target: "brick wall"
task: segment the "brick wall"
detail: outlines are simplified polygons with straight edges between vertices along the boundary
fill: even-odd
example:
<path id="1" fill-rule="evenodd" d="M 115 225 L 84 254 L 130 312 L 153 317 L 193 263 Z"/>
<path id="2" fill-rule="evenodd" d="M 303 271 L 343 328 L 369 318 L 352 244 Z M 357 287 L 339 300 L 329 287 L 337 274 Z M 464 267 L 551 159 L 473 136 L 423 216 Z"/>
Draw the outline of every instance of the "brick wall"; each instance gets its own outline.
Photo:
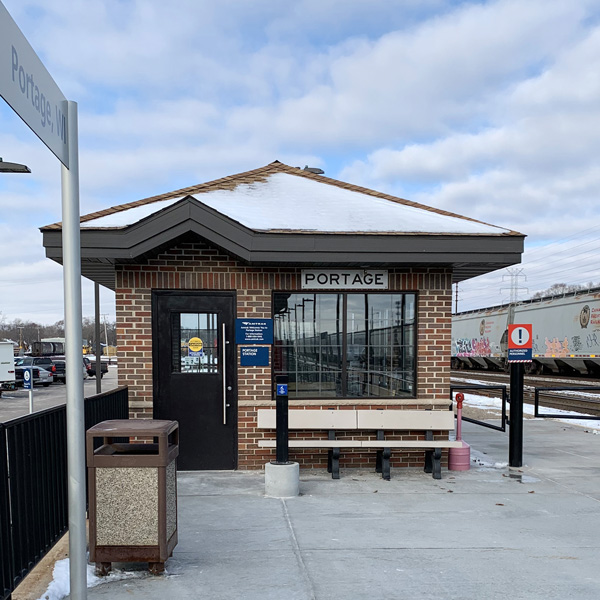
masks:
<path id="1" fill-rule="evenodd" d="M 260 268 L 246 267 L 222 252 L 203 243 L 181 243 L 142 264 L 118 266 L 116 276 L 117 331 L 119 352 L 119 385 L 129 385 L 130 417 L 152 417 L 152 346 L 151 291 L 157 289 L 208 290 L 235 290 L 237 294 L 237 317 L 271 318 L 271 290 L 300 290 L 300 269 Z M 417 293 L 417 400 L 373 400 L 361 407 L 418 407 L 447 406 L 450 373 L 451 317 L 451 274 L 448 269 L 389 269 L 389 291 L 409 291 Z M 256 431 L 256 411 L 258 407 L 273 407 L 271 396 L 271 368 L 238 367 L 238 435 L 239 447 L 238 466 L 242 469 L 262 468 L 267 461 L 274 456 L 274 451 L 257 449 L 257 438 L 273 434 Z M 326 466 L 326 451 L 313 451 L 291 456 L 305 465 Z M 373 456 L 358 452 L 347 452 L 342 455 L 341 466 L 373 464 Z M 397 466 L 422 464 L 422 453 L 397 453 L 393 455 L 393 464 Z M 356 407 L 356 400 L 326 400 L 326 406 Z M 290 406 L 316 407 L 325 405 L 321 402 L 292 400 Z"/>

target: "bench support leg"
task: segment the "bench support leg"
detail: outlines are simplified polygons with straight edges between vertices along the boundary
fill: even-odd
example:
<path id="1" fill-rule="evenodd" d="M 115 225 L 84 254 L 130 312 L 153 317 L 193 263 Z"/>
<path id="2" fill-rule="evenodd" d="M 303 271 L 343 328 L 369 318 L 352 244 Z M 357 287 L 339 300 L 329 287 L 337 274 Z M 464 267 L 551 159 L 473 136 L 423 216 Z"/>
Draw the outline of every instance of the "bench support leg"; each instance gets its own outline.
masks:
<path id="1" fill-rule="evenodd" d="M 332 479 L 339 479 L 340 477 L 339 470 L 339 466 L 340 448 L 334 448 L 330 451 L 331 463 L 331 467 Z"/>
<path id="2" fill-rule="evenodd" d="M 391 479 L 390 462 L 391 452 L 391 448 L 384 448 L 381 454 L 381 467 L 382 479 L 389 481 Z"/>
<path id="3" fill-rule="evenodd" d="M 434 479 L 441 479 L 441 460 L 442 448 L 436 448 L 433 452 L 433 475 L 432 475 Z"/>
<path id="4" fill-rule="evenodd" d="M 382 473 L 382 451 L 383 450 L 379 449 L 376 452 L 376 472 L 378 473 Z M 380 441 L 384 440 L 384 431 L 382 430 L 378 430 L 377 433 L 377 440 Z"/>
<path id="5" fill-rule="evenodd" d="M 437 448 L 433 450 L 427 450 L 425 453 L 425 461 L 424 472 L 428 473 L 432 473 L 432 477 L 435 479 L 441 479 L 441 448 Z"/>

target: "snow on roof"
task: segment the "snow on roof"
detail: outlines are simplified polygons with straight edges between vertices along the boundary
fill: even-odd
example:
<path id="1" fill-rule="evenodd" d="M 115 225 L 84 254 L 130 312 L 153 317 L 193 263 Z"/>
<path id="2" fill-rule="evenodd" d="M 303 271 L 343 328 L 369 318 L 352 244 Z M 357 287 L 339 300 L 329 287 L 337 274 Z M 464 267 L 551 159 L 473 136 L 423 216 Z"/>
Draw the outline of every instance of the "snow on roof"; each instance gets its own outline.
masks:
<path id="1" fill-rule="evenodd" d="M 193 194 L 194 198 L 229 218 L 255 231 L 295 231 L 325 233 L 329 232 L 368 233 L 439 233 L 462 234 L 509 234 L 509 230 L 460 217 L 418 207 L 306 178 L 280 172 L 271 174 L 262 180 L 240 184 L 232 189 L 219 189 Z M 181 200 L 184 196 L 172 198 L 137 206 L 81 223 L 83 228 L 98 228 L 121 227 L 131 225 Z"/>
<path id="2" fill-rule="evenodd" d="M 134 224 L 147 217 L 180 201 L 183 197 L 178 197 L 167 200 L 159 201 L 150 204 L 140 205 L 129 209 L 114 213 L 81 223 L 81 228 L 107 228 L 124 227 Z"/>

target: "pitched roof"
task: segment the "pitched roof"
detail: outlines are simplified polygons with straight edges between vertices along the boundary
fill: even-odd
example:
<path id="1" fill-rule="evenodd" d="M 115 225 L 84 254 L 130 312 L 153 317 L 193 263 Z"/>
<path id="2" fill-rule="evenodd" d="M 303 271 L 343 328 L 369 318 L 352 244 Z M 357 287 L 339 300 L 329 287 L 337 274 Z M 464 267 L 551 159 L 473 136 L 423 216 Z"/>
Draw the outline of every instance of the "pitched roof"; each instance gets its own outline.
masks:
<path id="1" fill-rule="evenodd" d="M 476 234 L 516 234 L 511 231 L 456 214 L 330 178 L 276 161 L 265 167 L 101 210 L 81 217 L 82 228 L 104 229 L 130 226 L 190 196 L 199 202 L 254 231 L 270 232 L 345 233 L 378 233 L 409 234 L 413 233 Z M 43 228 L 42 231 L 62 228 L 60 222 Z"/>
<path id="2" fill-rule="evenodd" d="M 116 265 L 140 262 L 183 240 L 201 239 L 249 265 L 360 267 L 439 267 L 452 269 L 454 281 L 460 281 L 520 262 L 524 238 L 522 234 L 462 216 L 329 178 L 275 161 L 265 167 L 110 208 L 81 217 L 81 251 L 83 275 L 114 290 Z M 62 264 L 62 224 L 56 223 L 42 228 L 46 256 Z"/>

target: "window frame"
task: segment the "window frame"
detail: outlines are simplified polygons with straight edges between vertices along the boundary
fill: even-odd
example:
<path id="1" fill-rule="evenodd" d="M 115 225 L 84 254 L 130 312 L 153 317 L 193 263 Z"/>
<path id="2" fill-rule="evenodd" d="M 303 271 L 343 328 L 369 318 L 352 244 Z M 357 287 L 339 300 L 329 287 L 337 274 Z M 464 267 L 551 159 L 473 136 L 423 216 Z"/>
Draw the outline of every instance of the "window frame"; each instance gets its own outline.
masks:
<path id="1" fill-rule="evenodd" d="M 309 294 L 314 297 L 321 295 L 341 296 L 342 311 L 340 316 L 341 326 L 340 336 L 342 341 L 341 350 L 341 372 L 342 384 L 345 388 L 346 395 L 336 396 L 322 396 L 316 395 L 296 397 L 290 396 L 291 401 L 316 401 L 327 402 L 344 400 L 367 403 L 380 400 L 392 401 L 403 400 L 412 400 L 417 398 L 418 348 L 418 315 L 419 295 L 417 290 L 272 290 L 271 301 L 272 308 L 271 312 L 273 320 L 275 320 L 275 296 L 279 294 Z M 402 395 L 388 396 L 348 396 L 348 368 L 347 359 L 349 342 L 347 326 L 348 318 L 348 299 L 349 295 L 400 295 L 405 296 L 412 295 L 414 299 L 413 343 L 412 347 L 413 355 L 412 377 L 413 385 L 412 391 Z M 289 374 L 276 372 L 274 358 L 273 356 L 272 369 L 272 396 L 275 397 L 274 383 L 276 374 Z M 273 354 L 274 356 L 276 339 L 274 339 Z"/>

